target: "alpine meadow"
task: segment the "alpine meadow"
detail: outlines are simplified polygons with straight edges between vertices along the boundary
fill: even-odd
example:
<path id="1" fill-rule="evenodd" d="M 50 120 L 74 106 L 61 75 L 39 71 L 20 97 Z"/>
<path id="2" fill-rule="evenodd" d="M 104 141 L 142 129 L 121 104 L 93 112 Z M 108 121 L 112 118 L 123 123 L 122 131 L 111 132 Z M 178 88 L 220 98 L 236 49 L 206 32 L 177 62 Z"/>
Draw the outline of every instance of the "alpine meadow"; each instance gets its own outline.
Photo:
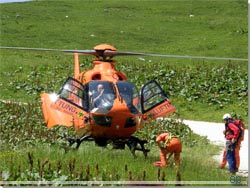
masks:
<path id="1" fill-rule="evenodd" d="M 0 46 L 57 49 L 76 49 L 80 50 L 91 49 L 95 46 L 103 43 L 113 45 L 120 51 L 186 56 L 197 56 L 205 58 L 189 58 L 138 56 L 121 56 L 113 58 L 116 63 L 116 69 L 124 73 L 130 82 L 134 83 L 139 89 L 148 81 L 155 80 L 161 85 L 176 108 L 176 112 L 164 119 L 147 123 L 136 132 L 136 136 L 147 140 L 146 148 L 151 150 L 145 159 L 142 153 L 136 153 L 137 158 L 133 157 L 127 147 L 123 150 L 114 150 L 109 145 L 104 148 L 96 146 L 94 142 L 84 142 L 78 150 L 70 149 L 64 135 L 69 136 L 74 134 L 73 128 L 57 127 L 48 130 L 41 109 L 40 94 L 44 92 L 57 92 L 68 77 L 72 77 L 74 73 L 73 64 L 73 55 L 56 52 L 23 51 L 0 49 L 0 181 L 47 181 L 51 182 L 62 181 L 110 181 L 119 182 L 154 181 L 163 183 L 170 181 L 199 181 L 218 182 L 211 185 L 220 185 L 219 181 L 230 182 L 231 174 L 226 170 L 217 169 L 218 163 L 212 158 L 223 148 L 209 143 L 207 138 L 194 134 L 190 128 L 179 120 L 183 119 L 213 122 L 222 122 L 222 114 L 230 113 L 237 117 L 241 117 L 247 126 L 248 122 L 248 65 L 247 61 L 248 53 L 248 5 L 246 0 L 167 0 L 163 1 L 143 0 L 83 0 L 34 0 L 20 3 L 0 3 L 0 37 Z M 183 146 L 180 171 L 176 171 L 173 158 L 167 168 L 158 168 L 153 166 L 153 162 L 159 159 L 159 149 L 155 142 L 156 135 L 163 130 L 167 130 L 176 135 L 182 140 Z M 81 71 L 87 70 L 93 67 L 93 56 L 81 56 L 80 61 Z M 230 59 L 211 59 L 205 57 L 217 57 Z"/>

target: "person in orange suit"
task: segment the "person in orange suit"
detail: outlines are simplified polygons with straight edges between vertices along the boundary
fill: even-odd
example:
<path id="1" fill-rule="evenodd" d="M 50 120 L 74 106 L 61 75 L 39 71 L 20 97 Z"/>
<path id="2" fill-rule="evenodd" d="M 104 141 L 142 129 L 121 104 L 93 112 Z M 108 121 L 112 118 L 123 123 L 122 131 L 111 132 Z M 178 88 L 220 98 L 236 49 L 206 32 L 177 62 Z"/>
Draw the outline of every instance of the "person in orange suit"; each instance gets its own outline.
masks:
<path id="1" fill-rule="evenodd" d="M 241 143 L 244 139 L 244 134 L 245 126 L 241 119 L 237 119 L 232 122 L 239 127 L 242 131 L 242 136 L 238 139 L 237 144 L 235 150 L 236 167 L 236 171 L 238 171 L 240 164 L 240 151 Z M 222 160 L 220 164 L 220 168 L 225 168 L 226 164 L 227 164 L 226 153 L 226 149 L 225 147 L 223 152 L 222 159 Z M 231 115 L 229 113 L 228 116 L 232 119 Z M 222 132 L 225 134 L 225 131 Z"/>
<path id="2" fill-rule="evenodd" d="M 156 139 L 156 143 L 157 143 L 160 149 L 160 161 L 156 161 L 153 165 L 163 167 L 167 166 L 168 162 L 168 161 L 173 154 L 174 154 L 174 159 L 176 167 L 179 168 L 180 166 L 180 154 L 182 151 L 182 144 L 179 138 L 175 136 L 174 136 L 170 133 L 166 132 L 158 135 Z"/>

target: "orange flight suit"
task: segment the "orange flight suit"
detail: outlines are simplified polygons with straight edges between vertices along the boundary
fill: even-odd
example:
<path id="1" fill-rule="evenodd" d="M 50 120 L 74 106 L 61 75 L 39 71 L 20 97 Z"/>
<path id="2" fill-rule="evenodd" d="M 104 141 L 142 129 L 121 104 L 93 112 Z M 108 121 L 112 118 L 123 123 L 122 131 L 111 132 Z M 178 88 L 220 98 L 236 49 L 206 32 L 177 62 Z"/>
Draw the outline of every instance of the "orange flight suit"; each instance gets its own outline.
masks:
<path id="1" fill-rule="evenodd" d="M 156 166 L 160 166 L 162 167 L 167 166 L 167 160 L 172 156 L 170 155 L 174 154 L 174 159 L 176 167 L 180 167 L 180 154 L 182 151 L 182 144 L 179 138 L 172 136 L 171 133 L 161 133 L 161 134 L 157 136 L 156 141 L 157 142 L 159 146 L 164 145 L 161 147 L 160 156 L 160 161 L 153 164 Z M 167 154 L 169 154 L 168 158 L 167 159 Z"/>
<path id="2" fill-rule="evenodd" d="M 244 134 L 245 126 L 242 121 L 242 126 L 241 128 L 243 132 L 242 137 L 237 141 L 237 145 L 235 149 L 235 153 L 236 165 L 236 169 L 238 169 L 240 165 L 240 153 L 239 153 L 240 151 L 241 143 L 244 139 Z M 220 167 L 223 168 L 225 167 L 227 163 L 226 154 L 226 148 L 224 148 L 222 159 L 221 164 L 220 162 Z M 240 120 L 236 120 L 234 121 L 238 121 Z"/>

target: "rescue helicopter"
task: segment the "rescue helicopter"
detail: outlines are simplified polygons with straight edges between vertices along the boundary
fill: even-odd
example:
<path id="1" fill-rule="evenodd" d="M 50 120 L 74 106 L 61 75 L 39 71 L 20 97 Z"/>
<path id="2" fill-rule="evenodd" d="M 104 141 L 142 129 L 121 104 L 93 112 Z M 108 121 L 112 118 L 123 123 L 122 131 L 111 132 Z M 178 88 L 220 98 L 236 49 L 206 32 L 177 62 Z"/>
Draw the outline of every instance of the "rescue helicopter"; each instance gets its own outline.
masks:
<path id="1" fill-rule="evenodd" d="M 64 50 L 37 48 L 13 47 L 5 47 L 1 46 L 0 49 L 22 50 L 41 51 L 70 53 L 74 54 L 74 77 L 68 77 L 57 94 L 53 93 L 41 93 L 41 105 L 45 122 L 49 130 L 56 126 L 74 127 L 76 134 L 75 138 L 67 138 L 70 147 L 76 143 L 76 150 L 83 141 L 94 140 L 97 145 L 102 147 L 106 147 L 108 143 L 112 143 L 114 149 L 124 149 L 127 144 L 134 157 L 136 157 L 135 152 L 137 150 L 142 151 L 146 158 L 149 149 L 145 149 L 144 144 L 148 142 L 132 135 L 138 130 L 143 127 L 144 122 L 149 122 L 154 119 L 165 116 L 172 113 L 176 110 L 164 91 L 155 80 L 150 81 L 143 86 L 139 91 L 134 83 L 129 82 L 125 74 L 116 70 L 115 66 L 116 62 L 112 58 L 116 56 L 155 56 L 172 58 L 183 58 L 225 60 L 232 60 L 245 61 L 248 59 L 195 56 L 166 55 L 162 54 L 149 54 L 133 52 L 119 52 L 114 46 L 106 44 L 101 44 L 96 46 L 91 50 Z M 92 69 L 80 71 L 79 55 L 90 55 L 94 56 Z"/>
<path id="2" fill-rule="evenodd" d="M 129 82 L 125 74 L 116 70 L 115 66 L 116 62 L 112 58 L 116 56 L 139 55 L 147 55 L 142 53 L 126 52 L 120 52 L 113 46 L 106 44 L 101 44 L 94 47 L 93 50 L 56 50 L 52 49 L 9 47 L 12 49 L 25 50 L 52 51 L 70 53 L 74 53 L 74 77 L 68 77 L 57 94 L 53 93 L 41 93 L 41 103 L 44 119 L 48 129 L 58 126 L 74 127 L 77 134 L 75 138 L 68 138 L 70 148 L 75 142 L 77 150 L 83 141 L 94 140 L 98 146 L 105 147 L 108 143 L 112 143 L 114 149 L 124 149 L 127 144 L 134 157 L 136 157 L 135 150 L 142 151 L 146 158 L 149 149 L 145 149 L 144 144 L 148 142 L 132 135 L 138 130 L 143 127 L 144 122 L 148 122 L 152 120 L 169 114 L 175 112 L 175 108 L 160 85 L 154 80 L 144 84 L 139 92 L 134 83 Z M 80 71 L 79 55 L 90 55 L 94 56 L 92 69 Z"/>

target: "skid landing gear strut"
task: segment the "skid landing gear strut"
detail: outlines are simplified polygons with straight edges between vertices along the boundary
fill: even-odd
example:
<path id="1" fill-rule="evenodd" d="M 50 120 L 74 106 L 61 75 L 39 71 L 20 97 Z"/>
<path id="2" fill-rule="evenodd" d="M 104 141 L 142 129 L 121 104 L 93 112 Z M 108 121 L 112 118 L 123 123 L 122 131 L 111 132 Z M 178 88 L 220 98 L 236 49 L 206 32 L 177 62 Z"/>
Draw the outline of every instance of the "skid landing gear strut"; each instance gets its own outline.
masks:
<path id="1" fill-rule="evenodd" d="M 145 158 L 147 158 L 147 154 L 150 150 L 149 149 L 145 149 L 144 144 L 148 143 L 147 142 L 146 140 L 142 140 L 136 137 L 132 136 L 127 139 L 121 140 L 118 141 L 118 140 L 113 141 L 113 149 L 125 149 L 125 145 L 127 145 L 131 152 L 134 157 L 135 158 L 136 158 L 135 151 L 142 151 L 144 155 Z M 84 140 L 89 141 L 94 139 L 92 137 L 88 135 L 85 135 L 80 138 L 69 138 L 67 139 L 69 143 L 69 147 L 76 143 L 77 144 L 75 148 L 77 150 L 81 144 Z M 99 140 L 95 140 L 96 144 L 100 146 L 105 147 L 107 144 L 107 140 L 97 139 Z"/>
<path id="2" fill-rule="evenodd" d="M 140 140 L 139 138 L 132 136 L 126 141 L 126 144 L 129 148 L 131 152 L 135 159 L 136 157 L 135 152 L 136 150 L 144 152 L 143 153 L 145 158 L 147 158 L 147 154 L 150 150 L 149 149 L 145 149 L 144 144 L 148 143 L 147 142 L 146 140 Z M 138 143 L 139 145 L 141 147 L 138 147 Z"/>
<path id="3" fill-rule="evenodd" d="M 142 151 L 144 155 L 145 158 L 147 158 L 147 154 L 150 150 L 149 149 L 145 149 L 144 144 L 148 143 L 147 142 L 146 140 L 140 140 L 139 138 L 132 136 L 127 139 L 119 140 L 114 140 L 113 143 L 113 149 L 125 149 L 126 144 L 127 145 L 131 152 L 135 159 L 136 157 L 135 153 L 136 149 L 138 151 Z"/>
<path id="4" fill-rule="evenodd" d="M 77 150 L 81 144 L 84 140 L 90 140 L 91 136 L 85 135 L 80 138 L 70 138 L 66 139 L 69 141 L 69 147 L 71 147 L 74 143 L 78 143 L 77 144 L 75 148 Z"/>

